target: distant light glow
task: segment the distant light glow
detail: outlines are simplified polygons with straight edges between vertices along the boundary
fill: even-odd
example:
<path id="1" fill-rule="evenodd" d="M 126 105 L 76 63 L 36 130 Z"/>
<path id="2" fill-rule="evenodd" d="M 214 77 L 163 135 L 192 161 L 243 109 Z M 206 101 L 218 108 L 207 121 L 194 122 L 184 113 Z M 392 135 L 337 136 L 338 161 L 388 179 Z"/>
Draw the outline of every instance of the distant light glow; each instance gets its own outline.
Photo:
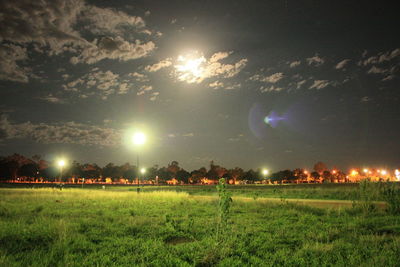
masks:
<path id="1" fill-rule="evenodd" d="M 143 145 L 146 141 L 146 136 L 145 134 L 141 132 L 138 132 L 134 134 L 132 138 L 132 142 L 136 145 Z"/>
<path id="2" fill-rule="evenodd" d="M 269 170 L 265 169 L 264 168 L 262 172 L 264 176 L 265 176 L 269 174 Z"/>
<path id="3" fill-rule="evenodd" d="M 388 174 L 387 173 L 387 171 L 385 170 L 381 170 L 381 174 L 384 175 Z"/>
<path id="4" fill-rule="evenodd" d="M 351 173 L 352 176 L 354 176 L 358 174 L 359 173 L 355 170 L 352 170 Z"/>
<path id="5" fill-rule="evenodd" d="M 147 171 L 146 170 L 145 168 L 141 168 L 140 170 L 141 174 L 143 174 Z"/>
<path id="6" fill-rule="evenodd" d="M 395 175 L 398 181 L 399 180 L 400 182 L 400 172 L 397 168 L 395 171 Z"/>
<path id="7" fill-rule="evenodd" d="M 364 168 L 363 171 L 364 173 L 368 173 L 370 171 L 366 168 Z"/>
<path id="8" fill-rule="evenodd" d="M 335 174 L 338 172 L 335 170 L 333 170 L 332 173 Z"/>
<path id="9" fill-rule="evenodd" d="M 59 167 L 64 167 L 66 163 L 65 164 L 65 160 L 62 159 L 57 162 L 57 163 Z"/>

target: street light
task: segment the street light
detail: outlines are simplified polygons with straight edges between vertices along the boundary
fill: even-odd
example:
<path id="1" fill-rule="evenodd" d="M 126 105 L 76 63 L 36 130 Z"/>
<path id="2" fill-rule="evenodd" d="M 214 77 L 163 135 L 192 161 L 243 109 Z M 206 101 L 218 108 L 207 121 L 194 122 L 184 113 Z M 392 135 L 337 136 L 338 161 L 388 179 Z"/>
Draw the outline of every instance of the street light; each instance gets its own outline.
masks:
<path id="1" fill-rule="evenodd" d="M 135 146 L 139 147 L 145 144 L 147 139 L 145 134 L 142 132 L 135 132 L 132 137 L 132 141 Z M 143 175 L 142 169 L 139 168 L 139 154 L 137 151 L 137 168 Z M 138 174 L 137 181 L 137 186 L 139 187 L 140 174 Z"/>
<path id="2" fill-rule="evenodd" d="M 146 141 L 146 136 L 145 134 L 141 132 L 139 132 L 135 133 L 132 137 L 132 140 L 135 145 L 143 145 Z"/>
<path id="3" fill-rule="evenodd" d="M 269 170 L 265 169 L 264 168 L 262 172 L 264 176 L 265 176 L 269 174 Z"/>
<path id="4" fill-rule="evenodd" d="M 61 159 L 57 162 L 57 163 L 60 168 L 60 183 L 62 179 L 63 166 L 64 167 L 66 163 L 65 160 Z"/>

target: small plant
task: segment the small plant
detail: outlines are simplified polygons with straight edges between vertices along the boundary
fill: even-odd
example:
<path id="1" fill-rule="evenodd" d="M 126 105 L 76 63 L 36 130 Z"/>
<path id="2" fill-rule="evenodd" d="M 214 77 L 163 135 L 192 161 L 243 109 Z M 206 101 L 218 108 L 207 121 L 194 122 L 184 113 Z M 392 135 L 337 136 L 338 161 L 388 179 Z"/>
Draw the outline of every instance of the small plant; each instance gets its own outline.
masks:
<path id="1" fill-rule="evenodd" d="M 359 183 L 359 192 L 358 190 L 359 196 L 359 200 L 357 204 L 361 209 L 364 214 L 368 214 L 376 210 L 376 207 L 373 202 L 374 198 L 376 198 L 379 193 L 374 186 L 374 183 L 371 182 L 367 179 L 363 180 Z"/>
<path id="2" fill-rule="evenodd" d="M 383 198 L 386 202 L 388 206 L 388 212 L 394 214 L 400 214 L 400 188 L 398 187 L 393 183 L 386 183 L 384 187 L 383 186 L 382 194 Z"/>
<path id="3" fill-rule="evenodd" d="M 219 234 L 221 233 L 227 228 L 228 224 L 228 219 L 230 207 L 232 201 L 231 195 L 226 189 L 226 181 L 223 177 L 219 180 L 219 184 L 216 187 L 218 192 L 219 198 L 219 208 L 218 212 L 219 220 L 217 226 L 217 239 L 218 241 L 220 235 Z"/>

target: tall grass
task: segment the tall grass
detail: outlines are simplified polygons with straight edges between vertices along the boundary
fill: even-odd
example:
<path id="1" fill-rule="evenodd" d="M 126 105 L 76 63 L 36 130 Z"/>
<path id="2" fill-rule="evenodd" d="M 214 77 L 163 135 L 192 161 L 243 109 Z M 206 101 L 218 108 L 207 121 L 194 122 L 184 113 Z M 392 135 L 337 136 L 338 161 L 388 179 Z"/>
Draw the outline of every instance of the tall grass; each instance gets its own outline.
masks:
<path id="1" fill-rule="evenodd" d="M 364 217 L 361 210 L 324 210 L 285 202 L 276 204 L 255 200 L 231 202 L 229 209 L 229 234 L 224 236 L 224 242 L 215 243 L 215 234 L 218 223 L 218 199 L 194 197 L 187 192 L 147 192 L 143 190 L 139 195 L 135 191 L 75 189 L 66 188 L 61 191 L 48 189 L 0 189 L 0 266 L 270 266 L 344 266 L 397 266 L 400 261 L 400 231 L 398 215 L 377 210 Z"/>

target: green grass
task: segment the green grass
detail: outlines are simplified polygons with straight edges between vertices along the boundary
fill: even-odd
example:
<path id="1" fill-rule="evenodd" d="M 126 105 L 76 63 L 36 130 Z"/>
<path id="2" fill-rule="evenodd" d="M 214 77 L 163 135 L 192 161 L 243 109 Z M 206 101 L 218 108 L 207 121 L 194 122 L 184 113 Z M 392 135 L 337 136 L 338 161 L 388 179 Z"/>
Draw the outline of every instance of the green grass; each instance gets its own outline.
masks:
<path id="1" fill-rule="evenodd" d="M 216 187 L 185 190 L 185 192 L 158 191 L 137 193 L 126 187 L 115 187 L 104 190 L 69 188 L 62 191 L 45 188 L 40 189 L 0 188 L 0 266 L 215 266 L 342 266 L 346 265 L 367 266 L 400 266 L 400 217 L 388 214 L 383 210 L 376 210 L 366 213 L 358 209 L 322 209 L 299 205 L 284 201 L 271 203 L 254 198 L 245 201 L 235 198 L 230 211 L 227 228 L 223 237 L 216 241 L 216 228 L 218 220 L 218 198 L 199 197 L 195 194 L 206 195 L 208 188 L 213 196 Z M 247 196 L 266 189 L 262 186 L 237 188 L 239 195 Z"/>

